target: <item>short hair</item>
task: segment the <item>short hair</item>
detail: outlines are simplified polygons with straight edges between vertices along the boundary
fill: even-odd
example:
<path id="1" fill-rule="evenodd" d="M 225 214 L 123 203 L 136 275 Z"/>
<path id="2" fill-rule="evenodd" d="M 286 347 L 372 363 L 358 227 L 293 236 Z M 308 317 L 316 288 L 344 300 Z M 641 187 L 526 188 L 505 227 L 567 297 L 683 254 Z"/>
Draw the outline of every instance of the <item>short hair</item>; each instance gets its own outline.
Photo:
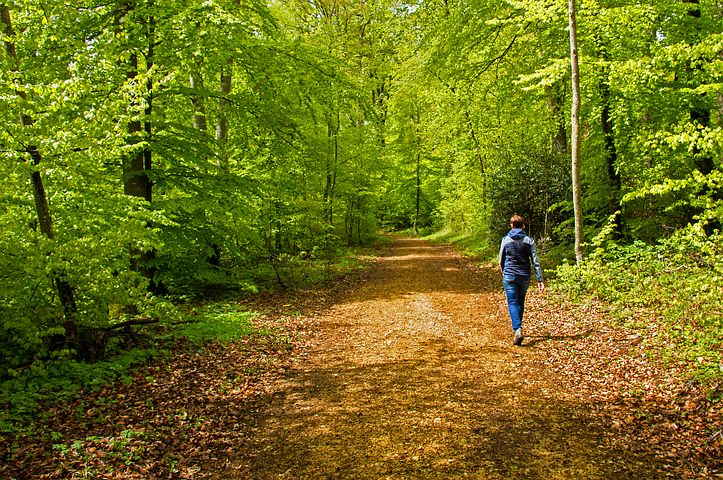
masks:
<path id="1" fill-rule="evenodd" d="M 510 224 L 515 228 L 522 228 L 524 225 L 524 218 L 521 216 L 516 214 L 512 216 L 510 220 Z"/>

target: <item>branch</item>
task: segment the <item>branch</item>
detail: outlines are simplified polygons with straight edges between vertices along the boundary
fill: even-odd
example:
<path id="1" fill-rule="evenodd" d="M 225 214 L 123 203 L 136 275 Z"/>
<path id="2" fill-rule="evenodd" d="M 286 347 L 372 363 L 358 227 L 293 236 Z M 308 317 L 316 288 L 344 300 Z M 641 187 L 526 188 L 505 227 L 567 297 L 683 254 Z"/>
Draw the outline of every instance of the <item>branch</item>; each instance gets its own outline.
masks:
<path id="1" fill-rule="evenodd" d="M 522 33 L 526 31 L 528 27 L 532 24 L 532 22 L 528 22 L 521 31 L 517 32 L 514 36 L 509 44 L 503 51 L 502 53 L 488 62 L 473 78 L 475 80 L 488 70 L 497 62 L 503 59 L 511 49 L 514 45 L 516 41 Z"/>
<path id="2" fill-rule="evenodd" d="M 145 325 L 159 323 L 160 320 L 148 317 L 144 318 L 140 318 L 128 320 L 123 322 L 106 327 L 100 328 L 97 330 L 104 331 L 111 331 L 131 326 L 138 325 Z"/>

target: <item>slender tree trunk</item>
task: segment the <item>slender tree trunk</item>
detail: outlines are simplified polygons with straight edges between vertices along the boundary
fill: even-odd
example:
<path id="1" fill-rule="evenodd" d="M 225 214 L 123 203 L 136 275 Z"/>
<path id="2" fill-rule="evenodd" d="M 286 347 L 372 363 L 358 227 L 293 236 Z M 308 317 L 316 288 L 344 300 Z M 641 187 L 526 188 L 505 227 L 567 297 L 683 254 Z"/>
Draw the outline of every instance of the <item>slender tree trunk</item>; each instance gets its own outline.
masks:
<path id="1" fill-rule="evenodd" d="M 193 92 L 192 103 L 194 107 L 193 126 L 202 132 L 207 132 L 208 128 L 206 113 L 204 95 L 203 97 L 204 84 L 199 61 L 195 66 L 189 77 L 190 88 Z"/>
<path id="2" fill-rule="evenodd" d="M 418 148 L 416 156 L 416 195 L 415 208 L 414 231 L 414 235 L 417 236 L 419 235 L 419 231 L 418 227 L 420 214 L 421 194 L 421 175 L 420 177 L 421 170 L 420 166 L 421 162 L 421 154 L 419 150 L 419 143 Z"/>
<path id="3" fill-rule="evenodd" d="M 611 113 L 611 98 L 609 82 L 609 76 L 608 59 L 605 45 L 596 37 L 599 61 L 601 65 L 599 72 L 599 84 L 601 104 L 601 126 L 603 134 L 605 148 L 609 195 L 609 215 L 614 215 L 614 235 L 618 238 L 622 237 L 623 229 L 621 211 L 620 193 L 622 188 L 621 177 L 617 169 L 617 152 L 613 119 Z"/>
<path id="4" fill-rule="evenodd" d="M 618 238 L 622 236 L 623 230 L 621 211 L 620 193 L 622 188 L 622 184 L 621 177 L 617 169 L 617 150 L 615 142 L 613 121 L 611 115 L 610 95 L 609 86 L 606 79 L 603 79 L 600 86 L 601 90 L 601 125 L 604 137 L 604 142 L 606 153 L 607 172 L 609 193 L 609 214 L 615 216 L 614 223 L 615 234 Z"/>
<path id="5" fill-rule="evenodd" d="M 228 116 L 228 112 L 231 107 L 231 102 L 229 98 L 232 90 L 234 59 L 230 56 L 227 60 L 225 65 L 221 67 L 220 76 L 220 89 L 219 112 L 218 122 L 216 126 L 215 138 L 220 148 L 219 156 L 217 159 L 217 166 L 222 173 L 228 173 L 230 170 L 230 157 L 228 145 L 229 125 Z M 240 0 L 234 0 L 232 5 L 239 7 L 241 3 Z"/>
<path id="6" fill-rule="evenodd" d="M 571 126 L 572 183 L 573 203 L 575 226 L 575 254 L 577 263 L 581 263 L 583 259 L 583 247 L 584 239 L 582 201 L 580 178 L 580 105 L 579 69 L 575 9 L 575 0 L 569 0 L 569 25 L 572 95 Z"/>
<path id="7" fill-rule="evenodd" d="M 711 121 L 710 109 L 706 107 L 705 97 L 705 93 L 700 95 L 698 104 L 693 107 L 688 114 L 691 121 L 704 129 L 710 127 Z M 695 161 L 695 166 L 702 174 L 707 175 L 711 173 L 715 168 L 715 163 L 713 157 L 709 155 L 701 156 L 697 147 L 694 147 Z M 700 0 L 683 0 L 683 3 L 692 5 L 688 11 L 688 15 L 694 18 L 699 22 L 701 18 L 702 14 L 700 7 Z M 692 33 L 692 37 L 690 41 L 691 45 L 700 41 L 699 28 L 696 27 Z"/>
<path id="8" fill-rule="evenodd" d="M 139 115 L 140 106 L 137 102 L 131 107 L 138 117 L 130 121 L 127 128 L 131 144 L 144 141 L 144 147 L 123 162 L 124 191 L 125 195 L 141 198 L 151 204 L 153 185 L 149 174 L 153 168 L 153 153 L 151 147 L 153 131 L 152 114 L 153 114 L 154 86 L 150 73 L 155 61 L 155 17 L 151 14 L 143 23 L 147 44 L 147 48 L 143 56 L 143 64 L 139 52 L 134 50 L 131 52 L 126 79 L 134 83 L 138 77 L 141 68 L 145 69 L 146 77 L 143 116 Z M 131 250 L 131 269 L 139 273 L 149 280 L 149 291 L 158 292 L 161 288 L 154 280 L 155 270 L 149 266 L 155 255 L 154 251 L 146 252 Z M 135 4 L 131 2 L 120 2 L 116 19 L 116 30 L 120 32 L 125 16 L 135 8 Z M 134 307 L 128 307 L 128 313 L 137 314 Z M 146 6 L 152 9 L 154 0 L 149 0 Z"/>
<path id="9" fill-rule="evenodd" d="M 227 115 L 231 104 L 228 98 L 232 89 L 232 76 L 233 60 L 229 59 L 226 66 L 222 68 L 220 78 L 220 93 L 221 97 L 219 101 L 219 119 L 216 128 L 216 133 L 215 138 L 220 147 L 220 153 L 217 161 L 217 165 L 222 172 L 229 172 L 228 138 L 229 126 Z"/>
<path id="10" fill-rule="evenodd" d="M 144 124 L 145 141 L 144 156 L 144 172 L 151 172 L 153 167 L 152 158 L 152 150 L 150 146 L 152 143 L 152 119 L 154 94 L 153 90 L 154 86 L 152 78 L 149 74 L 147 77 L 146 89 L 147 91 Z M 148 20 L 148 48 L 146 58 L 147 72 L 149 72 L 155 61 L 155 19 L 152 14 Z M 146 173 L 148 191 L 146 197 L 147 201 L 151 203 L 152 197 L 152 182 Z"/>
<path id="11" fill-rule="evenodd" d="M 372 90 L 372 103 L 378 107 L 378 111 L 377 132 L 379 145 L 383 148 L 386 146 L 386 123 L 388 115 L 388 109 L 386 104 L 387 96 L 388 98 L 385 82 L 385 77 L 379 78 L 379 76 L 376 72 L 372 72 L 370 76 L 374 80 L 375 86 Z"/>
<path id="12" fill-rule="evenodd" d="M 142 198 L 150 202 L 152 198 L 152 189 L 146 166 L 151 167 L 151 155 L 148 145 L 132 156 L 123 160 L 124 194 Z M 127 129 L 131 143 L 139 143 L 143 136 L 149 135 L 146 131 L 151 125 L 145 125 L 141 118 L 135 118 L 129 122 Z M 125 16 L 135 8 L 134 2 L 125 0 L 119 0 L 115 16 L 115 28 L 116 34 L 120 34 L 122 30 Z M 130 83 L 137 79 L 139 70 L 139 56 L 137 51 L 131 51 L 126 77 Z M 150 58 L 146 59 L 147 70 L 151 66 L 153 50 L 153 40 L 150 36 L 150 24 L 149 26 L 149 52 Z M 144 116 L 148 116 L 150 105 L 146 105 Z M 150 122 L 147 117 L 144 122 Z M 134 116 L 139 115 L 136 111 Z"/>
<path id="13" fill-rule="evenodd" d="M 26 152 L 32 160 L 35 169 L 31 174 L 31 182 L 37 218 L 40 231 L 47 239 L 54 240 L 55 236 L 50 208 L 41 173 L 38 169 L 43 160 L 41 153 L 36 145 L 27 145 Z M 51 277 L 63 309 L 64 317 L 65 340 L 68 345 L 77 348 L 78 329 L 77 324 L 77 306 L 75 300 L 74 288 L 64 279 L 61 273 L 53 271 Z M 7 38 L 4 43 L 7 54 L 11 61 L 11 71 L 16 74 L 20 68 L 14 41 L 16 34 L 13 28 L 11 14 L 8 6 L 4 2 L 0 6 L 0 32 Z M 33 126 L 33 120 L 31 116 L 22 113 L 19 120 L 22 128 Z M 18 90 L 17 95 L 23 99 L 27 99 L 25 92 Z"/>
<path id="14" fill-rule="evenodd" d="M 465 108 L 463 113 L 467 124 L 470 137 L 473 142 L 475 159 L 476 159 L 482 179 L 483 194 L 483 198 L 486 202 L 487 194 L 487 188 L 486 173 L 484 159 L 481 152 L 481 148 L 474 124 L 472 121 L 469 111 Z"/>
<path id="15" fill-rule="evenodd" d="M 553 154 L 566 154 L 568 151 L 568 145 L 567 132 L 565 118 L 562 106 L 564 103 L 564 99 L 558 88 L 554 86 L 546 86 L 545 91 L 547 99 L 547 108 L 555 123 L 556 129 L 553 133 L 551 139 L 551 150 Z"/>
<path id="16" fill-rule="evenodd" d="M 123 166 L 124 184 L 124 193 L 127 195 L 143 198 L 149 202 L 151 201 L 151 187 L 149 179 L 146 172 L 147 154 L 148 146 L 141 150 L 131 157 L 126 159 Z M 131 141 L 140 141 L 144 129 L 140 119 L 135 119 L 129 122 L 128 131 Z M 127 73 L 127 77 L 131 82 L 137 78 L 139 65 L 138 54 L 134 52 L 130 57 L 130 68 Z"/>
<path id="17" fill-rule="evenodd" d="M 712 121 L 712 109 L 706 93 L 701 93 L 695 100 L 694 104 L 689 113 L 690 122 L 695 126 L 702 129 L 710 129 Z M 716 168 L 716 163 L 713 155 L 702 153 L 698 146 L 694 145 L 692 149 L 694 164 L 694 168 L 704 175 L 710 175 Z M 693 46 L 701 41 L 700 26 L 702 15 L 700 7 L 700 0 L 683 0 L 683 3 L 691 5 L 688 11 L 688 15 L 696 19 L 694 25 L 689 43 Z M 711 191 L 710 187 L 704 187 L 701 192 L 702 195 L 710 196 L 714 201 L 720 201 L 723 197 L 723 192 L 716 190 Z M 721 229 L 721 221 L 718 219 L 711 219 L 705 224 L 705 229 L 708 234 L 712 233 Z M 695 73 L 703 67 L 697 66 L 695 67 L 690 67 Z M 695 219 L 699 212 L 699 210 L 692 216 L 691 220 Z M 721 95 L 718 94 L 717 102 L 721 102 Z"/>
<path id="18" fill-rule="evenodd" d="M 335 123 L 331 114 L 327 121 L 327 137 L 331 143 L 332 151 L 330 155 L 327 155 L 326 164 L 326 180 L 323 197 L 325 210 L 324 215 L 326 221 L 329 225 L 333 225 L 333 209 L 339 157 L 339 146 L 338 135 L 340 127 L 340 112 L 336 111 Z"/>

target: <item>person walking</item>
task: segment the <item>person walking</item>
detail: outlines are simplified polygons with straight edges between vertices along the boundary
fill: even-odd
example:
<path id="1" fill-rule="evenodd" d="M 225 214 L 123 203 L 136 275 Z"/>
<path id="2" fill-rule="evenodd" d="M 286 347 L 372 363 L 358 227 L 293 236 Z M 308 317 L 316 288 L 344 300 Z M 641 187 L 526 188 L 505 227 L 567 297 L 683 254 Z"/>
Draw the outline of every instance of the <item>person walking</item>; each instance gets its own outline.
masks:
<path id="1" fill-rule="evenodd" d="M 545 287 L 543 276 L 534 241 L 524 230 L 525 226 L 523 217 L 519 215 L 513 215 L 510 220 L 510 232 L 502 239 L 498 259 L 503 278 L 503 286 L 507 300 L 514 338 L 513 345 L 520 346 L 524 338 L 522 332 L 522 323 L 526 293 L 529 286 L 531 274 L 531 266 L 534 267 L 539 292 L 543 294 Z"/>

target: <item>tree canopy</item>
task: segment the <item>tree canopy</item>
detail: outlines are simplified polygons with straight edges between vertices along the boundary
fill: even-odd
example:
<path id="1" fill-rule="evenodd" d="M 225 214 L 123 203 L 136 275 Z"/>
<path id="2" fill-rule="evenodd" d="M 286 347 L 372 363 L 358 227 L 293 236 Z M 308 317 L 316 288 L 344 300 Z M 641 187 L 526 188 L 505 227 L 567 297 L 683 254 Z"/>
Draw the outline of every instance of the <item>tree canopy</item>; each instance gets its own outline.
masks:
<path id="1" fill-rule="evenodd" d="M 0 57 L 0 176 L 4 179 L 0 199 L 0 337 L 6 346 L 0 360 L 0 374 L 4 379 L 39 360 L 70 355 L 90 361 L 103 356 L 109 331 L 173 316 L 173 299 L 221 288 L 253 290 L 270 271 L 284 285 L 279 269 L 294 262 L 332 259 L 340 247 L 364 244 L 382 228 L 426 232 L 443 229 L 486 236 L 493 245 L 513 213 L 523 214 L 543 250 L 558 258 L 573 258 L 574 231 L 571 172 L 570 118 L 571 98 L 567 3 L 561 0 L 267 0 L 114 0 L 110 1 L 2 0 L 2 53 Z M 723 85 L 723 39 L 721 2 L 710 0 L 585 0 L 578 2 L 577 21 L 580 73 L 580 176 L 587 251 L 639 244 L 705 245 L 720 256 L 719 230 L 723 216 Z M 720 262 L 709 271 L 720 277 Z"/>

